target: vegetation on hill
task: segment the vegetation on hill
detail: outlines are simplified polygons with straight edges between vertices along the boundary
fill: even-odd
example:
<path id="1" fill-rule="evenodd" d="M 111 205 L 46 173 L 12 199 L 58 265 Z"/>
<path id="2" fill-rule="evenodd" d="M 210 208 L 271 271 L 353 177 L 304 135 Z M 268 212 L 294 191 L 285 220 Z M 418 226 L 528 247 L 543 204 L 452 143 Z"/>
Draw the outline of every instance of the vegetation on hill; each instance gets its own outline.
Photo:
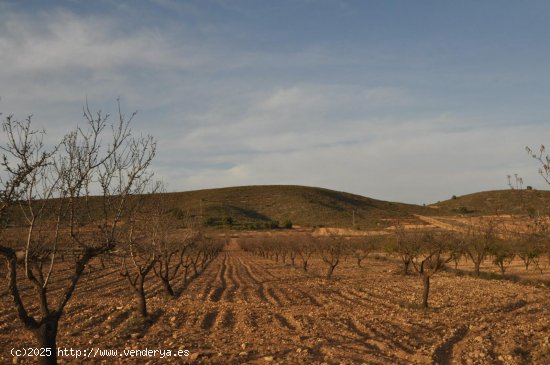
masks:
<path id="1" fill-rule="evenodd" d="M 529 190 L 509 189 L 507 190 L 501 190 L 481 192 L 460 196 L 455 196 L 451 199 L 430 205 L 430 207 L 437 208 L 444 214 L 484 215 L 493 214 L 513 214 L 526 215 L 547 214 L 550 210 L 550 191 L 542 190 Z"/>
<path id="2" fill-rule="evenodd" d="M 269 228 L 297 226 L 310 227 L 330 226 L 364 228 L 383 227 L 389 225 L 389 220 L 415 220 L 414 214 L 433 214 L 438 211 L 432 208 L 408 204 L 389 202 L 373 199 L 353 194 L 321 188 L 289 185 L 268 185 L 264 186 L 247 186 L 211 189 L 166 194 L 167 208 L 179 215 L 201 219 L 206 225 L 239 228 Z"/>

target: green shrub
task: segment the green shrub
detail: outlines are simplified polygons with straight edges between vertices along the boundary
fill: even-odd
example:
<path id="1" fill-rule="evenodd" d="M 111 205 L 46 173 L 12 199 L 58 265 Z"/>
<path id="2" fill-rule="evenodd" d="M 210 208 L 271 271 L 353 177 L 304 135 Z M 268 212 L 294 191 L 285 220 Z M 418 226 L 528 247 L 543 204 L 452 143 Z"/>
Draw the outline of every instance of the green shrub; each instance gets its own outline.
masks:
<path id="1" fill-rule="evenodd" d="M 229 216 L 225 217 L 224 216 L 223 223 L 225 225 L 232 226 L 234 224 L 234 220 L 233 217 Z"/>
<path id="2" fill-rule="evenodd" d="M 218 225 L 218 219 L 214 217 L 209 217 L 205 219 L 204 224 L 209 227 Z"/>

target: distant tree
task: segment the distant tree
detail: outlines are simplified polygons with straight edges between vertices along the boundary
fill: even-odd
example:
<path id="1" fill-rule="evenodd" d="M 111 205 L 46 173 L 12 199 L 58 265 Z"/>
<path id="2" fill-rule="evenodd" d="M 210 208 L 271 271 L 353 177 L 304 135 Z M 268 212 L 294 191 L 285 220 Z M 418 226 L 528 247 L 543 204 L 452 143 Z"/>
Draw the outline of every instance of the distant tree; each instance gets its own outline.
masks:
<path id="1" fill-rule="evenodd" d="M 234 224 L 234 220 L 233 217 L 229 216 L 225 216 L 223 220 L 223 224 L 230 227 Z"/>
<path id="2" fill-rule="evenodd" d="M 414 237 L 420 233 L 417 230 L 407 231 L 403 226 L 398 224 L 396 227 L 395 233 L 396 239 L 388 242 L 386 248 L 390 254 L 397 255 L 400 259 L 402 263 L 402 272 L 404 276 L 409 274 L 412 259 L 417 255 L 419 247 L 417 243 L 418 239 Z"/>
<path id="3" fill-rule="evenodd" d="M 506 270 L 513 260 L 515 256 L 514 248 L 512 242 L 508 240 L 496 239 L 490 249 L 490 252 L 493 257 L 493 262 L 499 269 L 502 275 L 504 275 Z"/>
<path id="4" fill-rule="evenodd" d="M 360 268 L 362 261 L 366 259 L 375 249 L 379 247 L 380 236 L 366 236 L 359 239 L 350 240 L 349 245 L 349 250 L 351 254 L 356 261 L 358 267 Z"/>
<path id="5" fill-rule="evenodd" d="M 452 235 L 449 239 L 448 250 L 451 261 L 453 261 L 455 270 L 457 270 L 460 262 L 463 258 L 465 254 L 465 243 L 460 235 Z"/>
<path id="6" fill-rule="evenodd" d="M 175 297 L 176 294 L 173 288 L 173 282 L 179 275 L 181 271 L 190 267 L 189 251 L 197 235 L 196 230 L 190 227 L 184 230 L 179 229 L 178 218 L 168 212 L 164 212 L 163 208 L 166 203 L 164 192 L 164 187 L 160 186 L 158 191 L 152 198 L 147 210 L 148 216 L 145 223 L 152 247 L 156 252 L 156 260 L 153 269 L 155 276 L 159 278 L 167 294 L 171 297 Z"/>
<path id="7" fill-rule="evenodd" d="M 325 238 L 314 238 L 317 242 L 317 249 L 322 260 L 326 264 L 327 268 L 325 277 L 328 279 L 331 279 L 335 269 L 347 253 L 348 246 L 345 238 L 336 234 L 329 234 L 329 236 Z"/>
<path id="8" fill-rule="evenodd" d="M 508 185 L 509 186 L 511 190 L 520 190 L 523 188 L 523 184 L 524 182 L 522 177 L 520 177 L 517 173 L 515 174 L 514 175 L 514 181 L 513 183 L 511 175 L 507 175 L 507 179 Z"/>
<path id="9" fill-rule="evenodd" d="M 298 245 L 298 254 L 302 262 L 302 268 L 304 272 L 308 272 L 308 264 L 311 256 L 317 251 L 315 238 L 310 235 L 305 235 L 302 237 L 302 241 L 300 245 Z"/>
<path id="10" fill-rule="evenodd" d="M 464 251 L 474 264 L 474 271 L 476 276 L 480 276 L 480 266 L 491 252 L 491 248 L 495 243 L 497 236 L 498 220 L 491 218 L 487 218 L 478 222 L 477 224 L 472 221 L 471 220 L 461 238 L 464 243 Z"/>

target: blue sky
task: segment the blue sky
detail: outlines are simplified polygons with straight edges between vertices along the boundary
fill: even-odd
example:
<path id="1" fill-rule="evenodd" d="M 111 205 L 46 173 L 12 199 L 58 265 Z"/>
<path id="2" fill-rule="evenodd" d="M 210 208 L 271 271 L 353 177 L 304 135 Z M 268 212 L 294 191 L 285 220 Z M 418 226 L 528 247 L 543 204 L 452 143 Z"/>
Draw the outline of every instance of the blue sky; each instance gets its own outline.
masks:
<path id="1" fill-rule="evenodd" d="M 550 3 L 546 1 L 206 1 L 104 1 L 7 1 L 0 4 L 0 112 L 22 118 L 32 113 L 36 124 L 47 129 L 52 140 L 81 121 L 81 108 L 87 97 L 92 108 L 114 113 L 118 96 L 127 112 L 138 110 L 133 130 L 154 135 L 160 144 L 155 164 L 156 176 L 166 182 L 170 191 L 253 184 L 294 184 L 320 186 L 393 201 L 429 203 L 472 192 L 506 188 L 506 174 L 519 173 L 529 186 L 547 188 L 537 173 L 538 165 L 524 153 L 526 144 L 535 148 L 550 141 Z"/>

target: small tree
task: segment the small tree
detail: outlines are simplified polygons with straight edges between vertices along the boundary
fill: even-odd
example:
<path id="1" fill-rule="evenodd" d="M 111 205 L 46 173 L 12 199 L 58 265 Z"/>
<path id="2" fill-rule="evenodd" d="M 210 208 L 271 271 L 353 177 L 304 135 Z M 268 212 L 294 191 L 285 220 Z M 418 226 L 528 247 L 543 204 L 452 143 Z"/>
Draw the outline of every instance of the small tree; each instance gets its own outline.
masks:
<path id="1" fill-rule="evenodd" d="M 146 318 L 148 315 L 144 283 L 148 275 L 156 264 L 156 252 L 155 247 L 151 245 L 150 237 L 148 237 L 137 228 L 145 222 L 137 219 L 133 219 L 127 223 L 128 229 L 128 234 L 126 240 L 127 244 L 121 262 L 121 269 L 120 274 L 126 278 L 135 296 L 137 303 L 136 311 L 141 318 Z M 130 266 L 126 263 L 130 260 Z"/>
<path id="2" fill-rule="evenodd" d="M 379 245 L 380 236 L 367 236 L 359 239 L 351 240 L 349 242 L 349 250 L 351 254 L 356 261 L 357 267 L 361 268 L 362 261 L 366 259 Z"/>
<path id="3" fill-rule="evenodd" d="M 466 230 L 463 234 L 462 239 L 464 243 L 464 251 L 472 261 L 474 264 L 474 271 L 476 276 L 480 276 L 480 267 L 490 253 L 497 237 L 497 233 L 498 221 L 494 219 L 481 220 L 477 225 L 472 222 L 468 225 Z"/>
<path id="4" fill-rule="evenodd" d="M 153 248 L 157 251 L 155 264 L 153 266 L 153 271 L 156 277 L 160 279 L 164 289 L 169 296 L 173 298 L 176 296 L 172 282 L 177 278 L 179 273 L 183 268 L 185 274 L 184 285 L 187 278 L 187 272 L 191 262 L 189 256 L 189 252 L 197 236 L 197 232 L 193 228 L 189 228 L 184 230 L 178 229 L 179 221 L 183 220 L 183 217 L 179 218 L 170 212 L 163 211 L 166 204 L 164 189 L 161 184 L 158 191 L 154 196 L 152 202 L 151 207 L 147 209 L 148 215 L 146 221 L 147 228 Z"/>
<path id="5" fill-rule="evenodd" d="M 513 243 L 510 241 L 500 239 L 496 239 L 491 247 L 490 252 L 493 257 L 493 262 L 499 269 L 502 275 L 504 275 L 506 270 L 513 260 L 515 256 L 514 247 Z"/>
<path id="6" fill-rule="evenodd" d="M 413 258 L 417 255 L 419 247 L 417 243 L 418 239 L 413 237 L 417 236 L 420 233 L 416 231 L 408 231 L 401 225 L 397 225 L 395 231 L 396 239 L 388 242 L 386 249 L 392 254 L 397 255 L 400 259 L 402 263 L 402 271 L 403 275 L 408 275 L 410 266 Z"/>
<path id="7" fill-rule="evenodd" d="M 423 284 L 422 307 L 427 309 L 430 286 L 430 278 L 444 267 L 445 263 L 449 262 L 452 258 L 445 256 L 450 234 L 437 233 L 433 232 L 423 232 L 425 233 L 409 235 L 408 238 L 411 246 L 417 246 L 416 253 L 412 258 L 411 262 L 416 272 L 420 275 Z"/>
<path id="8" fill-rule="evenodd" d="M 305 235 L 302 240 L 302 241 L 298 246 L 298 254 L 302 262 L 302 268 L 304 272 L 308 272 L 308 264 L 311 257 L 316 251 L 316 243 L 314 237 L 309 235 Z"/>
<path id="9" fill-rule="evenodd" d="M 327 279 L 331 279 L 335 269 L 341 261 L 345 255 L 347 250 L 347 243 L 344 237 L 339 236 L 335 234 L 330 234 L 328 238 L 318 239 L 317 249 L 322 260 L 327 266 L 326 277 Z"/>

